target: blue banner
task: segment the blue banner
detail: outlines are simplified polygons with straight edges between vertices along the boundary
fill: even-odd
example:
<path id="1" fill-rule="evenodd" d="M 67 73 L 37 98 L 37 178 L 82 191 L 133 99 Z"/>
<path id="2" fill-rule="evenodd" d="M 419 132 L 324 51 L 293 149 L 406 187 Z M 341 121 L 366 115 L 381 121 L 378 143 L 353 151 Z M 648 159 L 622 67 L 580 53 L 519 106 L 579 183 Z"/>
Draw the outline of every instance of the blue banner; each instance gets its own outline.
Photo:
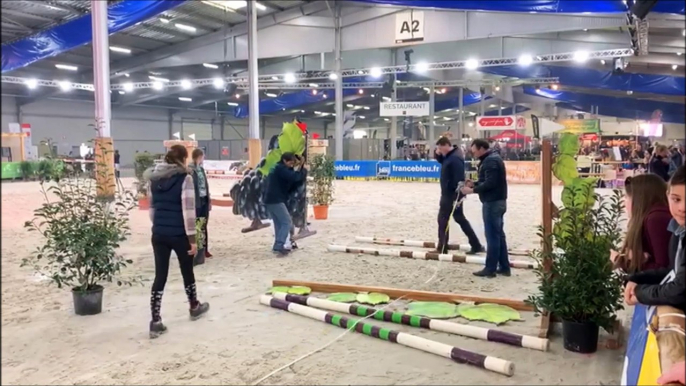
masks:
<path id="1" fill-rule="evenodd" d="M 336 177 L 341 179 L 354 178 L 360 178 L 371 179 L 378 178 L 387 179 L 439 179 L 440 175 L 441 165 L 435 161 L 386 161 L 361 160 L 357 161 L 335 161 Z"/>

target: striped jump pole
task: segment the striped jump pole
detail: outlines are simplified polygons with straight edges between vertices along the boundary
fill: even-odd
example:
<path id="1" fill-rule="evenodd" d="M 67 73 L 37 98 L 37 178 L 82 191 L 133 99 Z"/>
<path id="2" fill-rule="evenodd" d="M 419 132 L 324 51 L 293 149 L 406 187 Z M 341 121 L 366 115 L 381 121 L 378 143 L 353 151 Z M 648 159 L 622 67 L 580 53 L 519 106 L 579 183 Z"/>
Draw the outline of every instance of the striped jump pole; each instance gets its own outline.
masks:
<path id="1" fill-rule="evenodd" d="M 381 310 L 369 307 L 332 301 L 309 296 L 294 295 L 283 293 L 275 293 L 271 295 L 278 299 L 307 306 L 364 317 L 372 315 L 377 320 L 417 327 L 499 343 L 542 351 L 547 351 L 549 346 L 549 340 L 536 337 L 516 334 L 498 330 L 422 317 L 396 312 Z"/>
<path id="2" fill-rule="evenodd" d="M 451 359 L 456 362 L 471 365 L 509 376 L 514 375 L 514 364 L 509 361 L 468 351 L 455 347 L 409 334 L 388 329 L 369 324 L 355 319 L 350 319 L 314 308 L 283 300 L 263 294 L 260 299 L 261 304 L 317 320 L 366 335 L 395 343 Z"/>
<path id="3" fill-rule="evenodd" d="M 356 242 L 384 245 L 406 246 L 424 248 L 437 249 L 437 243 L 430 241 L 410 240 L 400 239 L 382 238 L 372 237 L 356 236 L 355 239 Z M 447 244 L 447 250 L 456 250 L 467 251 L 471 250 L 471 246 L 468 244 Z M 520 256 L 528 256 L 531 251 L 526 249 L 518 250 L 511 249 L 507 252 L 511 255 Z"/>
<path id="4" fill-rule="evenodd" d="M 326 248 L 331 252 L 339 252 L 363 254 L 391 256 L 418 259 L 477 264 L 484 265 L 486 260 L 484 256 L 466 255 L 461 253 L 443 254 L 435 252 L 413 251 L 407 250 L 385 249 L 354 247 L 338 245 L 330 245 Z M 509 265 L 513 268 L 534 269 L 537 263 L 525 261 L 511 260 Z"/>

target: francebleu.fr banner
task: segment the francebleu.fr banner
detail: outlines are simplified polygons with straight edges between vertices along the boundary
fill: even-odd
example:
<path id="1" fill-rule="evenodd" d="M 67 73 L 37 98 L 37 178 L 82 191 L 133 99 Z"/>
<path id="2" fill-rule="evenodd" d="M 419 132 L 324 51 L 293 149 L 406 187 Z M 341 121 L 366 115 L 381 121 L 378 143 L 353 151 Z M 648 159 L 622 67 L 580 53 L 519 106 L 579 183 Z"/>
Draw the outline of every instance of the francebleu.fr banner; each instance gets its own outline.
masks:
<path id="1" fill-rule="evenodd" d="M 415 178 L 438 179 L 440 176 L 440 164 L 435 161 L 383 161 L 362 160 L 358 161 L 335 161 L 336 178 Z"/>

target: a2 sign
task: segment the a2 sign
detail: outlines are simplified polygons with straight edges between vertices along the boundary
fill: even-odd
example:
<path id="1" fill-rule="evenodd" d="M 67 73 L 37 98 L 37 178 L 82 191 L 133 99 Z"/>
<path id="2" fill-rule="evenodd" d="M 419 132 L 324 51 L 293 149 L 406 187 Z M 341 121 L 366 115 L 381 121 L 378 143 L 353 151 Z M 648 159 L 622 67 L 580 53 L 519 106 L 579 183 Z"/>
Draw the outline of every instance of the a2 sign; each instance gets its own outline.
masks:
<path id="1" fill-rule="evenodd" d="M 395 44 L 419 42 L 424 40 L 424 16 L 423 11 L 415 11 L 414 10 L 397 14 L 396 19 Z"/>

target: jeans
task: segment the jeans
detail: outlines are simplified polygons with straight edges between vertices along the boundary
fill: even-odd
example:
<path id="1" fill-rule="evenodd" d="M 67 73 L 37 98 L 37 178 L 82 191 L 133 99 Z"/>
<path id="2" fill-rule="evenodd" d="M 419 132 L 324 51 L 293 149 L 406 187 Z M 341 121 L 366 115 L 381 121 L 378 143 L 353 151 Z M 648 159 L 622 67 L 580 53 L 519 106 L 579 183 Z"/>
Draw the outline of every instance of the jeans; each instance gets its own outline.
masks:
<path id="1" fill-rule="evenodd" d="M 449 242 L 449 232 L 447 231 L 451 212 L 455 202 L 451 197 L 441 197 L 439 205 L 438 222 L 438 242 L 437 249 L 442 253 L 447 253 L 447 246 Z M 471 248 L 476 251 L 480 250 L 482 246 L 469 222 L 464 215 L 463 207 L 461 205 L 457 207 L 453 213 L 453 218 L 467 237 Z"/>
<path id="2" fill-rule="evenodd" d="M 498 200 L 500 201 L 486 202 L 482 203 L 482 213 L 485 230 L 485 234 L 487 246 L 486 263 L 486 271 L 495 272 L 498 268 L 503 271 L 509 272 L 510 268 L 508 254 L 508 250 L 504 228 L 504 215 L 507 209 L 507 205 L 505 200 Z"/>
<path id="3" fill-rule="evenodd" d="M 287 241 L 292 225 L 292 220 L 285 203 L 280 203 L 278 204 L 266 204 L 266 208 L 272 218 L 275 231 L 275 240 L 273 248 L 274 251 L 279 251 L 284 249 L 284 246 Z"/>

